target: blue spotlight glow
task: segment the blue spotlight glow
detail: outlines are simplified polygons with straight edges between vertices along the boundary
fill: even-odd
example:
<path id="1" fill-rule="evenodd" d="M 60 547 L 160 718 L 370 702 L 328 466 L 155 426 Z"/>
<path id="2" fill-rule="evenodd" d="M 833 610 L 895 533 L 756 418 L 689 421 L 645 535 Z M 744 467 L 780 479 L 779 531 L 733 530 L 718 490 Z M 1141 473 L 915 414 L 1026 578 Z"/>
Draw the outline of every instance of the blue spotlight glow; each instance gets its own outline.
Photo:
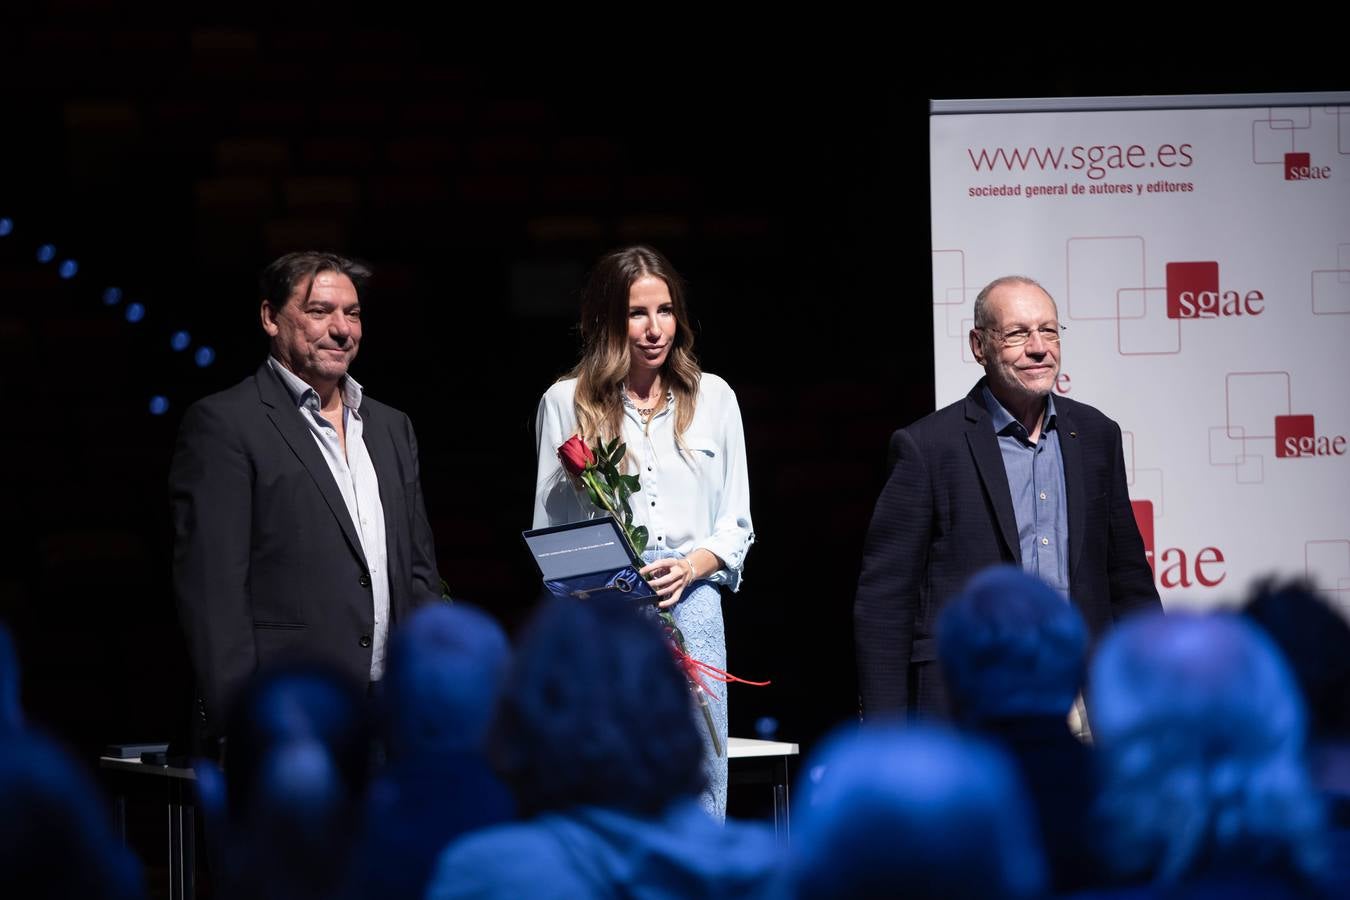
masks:
<path id="1" fill-rule="evenodd" d="M 120 288 L 116 287 L 107 287 L 102 294 L 102 301 L 104 305 L 111 306 L 118 304 L 122 298 L 122 292 Z"/>
<path id="2" fill-rule="evenodd" d="M 149 404 L 149 411 L 151 415 L 159 416 L 167 412 L 169 405 L 167 398 L 161 395 L 156 395 L 151 397 Z"/>
<path id="3" fill-rule="evenodd" d="M 764 740 L 772 740 L 776 737 L 779 725 L 777 719 L 771 716 L 765 716 L 757 719 L 755 723 L 755 730 L 758 737 Z"/>
<path id="4" fill-rule="evenodd" d="M 174 351 L 183 351 L 190 345 L 191 339 L 190 334 L 186 331 L 177 331 L 171 337 L 170 342 L 171 346 Z"/>
<path id="5" fill-rule="evenodd" d="M 128 322 L 135 323 L 139 322 L 144 318 L 146 311 L 144 305 L 138 302 L 132 302 L 127 307 L 125 313 L 125 317 Z"/>
<path id="6" fill-rule="evenodd" d="M 62 262 L 58 270 L 59 276 L 63 279 L 71 279 L 78 273 L 79 265 L 77 261 L 72 259 L 68 259 Z"/>
<path id="7" fill-rule="evenodd" d="M 37 262 L 45 264 L 55 259 L 56 251 L 55 245 L 50 244 L 43 244 L 38 249 L 36 255 Z"/>
<path id="8" fill-rule="evenodd" d="M 0 217 L 0 237 L 5 237 L 12 233 L 14 225 L 13 220 L 7 217 Z"/>
<path id="9" fill-rule="evenodd" d="M 202 346 L 197 349 L 194 355 L 194 360 L 197 366 L 204 368 L 209 366 L 215 361 L 215 351 L 210 346 Z"/>

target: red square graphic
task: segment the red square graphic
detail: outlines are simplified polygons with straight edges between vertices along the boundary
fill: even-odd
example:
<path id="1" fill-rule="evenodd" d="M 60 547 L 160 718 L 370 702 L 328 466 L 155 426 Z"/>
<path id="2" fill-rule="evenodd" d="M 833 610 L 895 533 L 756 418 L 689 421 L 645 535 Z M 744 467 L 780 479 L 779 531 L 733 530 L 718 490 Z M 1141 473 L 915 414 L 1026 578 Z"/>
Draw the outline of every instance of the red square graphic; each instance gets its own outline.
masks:
<path id="1" fill-rule="evenodd" d="M 1315 440 L 1314 415 L 1276 415 L 1275 423 L 1276 457 L 1281 458 L 1298 457 L 1304 455 L 1303 448 L 1309 449 L 1307 455 L 1313 455 L 1312 450 Z"/>
<path id="2" fill-rule="evenodd" d="M 1139 501 L 1131 501 L 1131 506 L 1135 519 L 1143 540 L 1147 559 L 1152 569 L 1154 565 L 1155 549 L 1154 526 L 1154 509 L 1152 501 L 1143 500 Z"/>
<path id="3" fill-rule="evenodd" d="M 1167 318 L 1175 319 L 1202 318 L 1216 318 L 1219 312 L 1219 267 L 1217 261 L 1170 262 L 1166 266 Z"/>
<path id="4" fill-rule="evenodd" d="M 1284 174 L 1285 180 L 1302 180 L 1311 167 L 1310 153 L 1306 152 L 1284 154 Z"/>

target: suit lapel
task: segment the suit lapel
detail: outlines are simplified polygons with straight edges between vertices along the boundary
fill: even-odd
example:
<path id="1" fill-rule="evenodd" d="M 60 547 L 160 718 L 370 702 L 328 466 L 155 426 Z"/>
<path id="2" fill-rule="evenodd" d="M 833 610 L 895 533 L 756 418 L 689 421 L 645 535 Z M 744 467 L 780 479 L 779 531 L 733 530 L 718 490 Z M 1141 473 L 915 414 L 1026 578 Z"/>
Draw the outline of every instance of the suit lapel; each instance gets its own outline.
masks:
<path id="1" fill-rule="evenodd" d="M 267 415 L 291 450 L 309 473 L 338 523 L 352 550 L 368 569 L 368 565 L 345 502 L 326 462 L 314 442 L 314 438 L 303 420 L 290 395 L 268 362 L 264 362 L 256 377 L 261 402 L 267 407 Z"/>
<path id="2" fill-rule="evenodd" d="M 385 422 L 369 404 L 363 404 L 361 409 L 363 441 L 377 475 L 380 489 L 381 502 L 385 507 L 386 519 L 390 515 L 389 501 L 395 486 L 401 482 L 396 464 L 396 454 L 389 431 L 389 423 Z"/>
<path id="3" fill-rule="evenodd" d="M 395 549 L 403 545 L 400 532 L 404 515 L 394 499 L 402 496 L 402 483 L 390 425 L 370 403 L 363 403 L 361 408 L 363 441 L 376 473 L 385 526 L 387 563 L 392 601 L 403 581 L 402 561 Z"/>
<path id="4" fill-rule="evenodd" d="M 1071 580 L 1082 551 L 1086 502 L 1083 478 L 1084 473 L 1081 444 L 1068 402 L 1057 398 L 1056 403 L 1057 428 L 1067 497 L 1067 519 L 1069 535 L 1069 572 Z"/>
<path id="5" fill-rule="evenodd" d="M 980 392 L 983 384 L 982 380 L 965 400 L 965 411 L 967 422 L 966 437 L 979 475 L 993 507 L 1000 533 L 1018 566 L 1022 563 L 1017 528 L 1006 471 L 991 421 L 984 407 Z"/>

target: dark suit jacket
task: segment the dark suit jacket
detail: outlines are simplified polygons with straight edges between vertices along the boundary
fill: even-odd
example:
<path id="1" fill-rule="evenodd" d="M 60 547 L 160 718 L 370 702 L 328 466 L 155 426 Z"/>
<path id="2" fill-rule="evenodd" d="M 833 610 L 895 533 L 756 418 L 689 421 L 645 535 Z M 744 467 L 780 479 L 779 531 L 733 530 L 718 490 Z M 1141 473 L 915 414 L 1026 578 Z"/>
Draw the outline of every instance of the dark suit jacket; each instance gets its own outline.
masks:
<path id="1" fill-rule="evenodd" d="M 962 589 L 969 577 L 988 566 L 1003 563 L 1021 565 L 1017 526 L 1004 464 L 991 419 L 983 405 L 981 380 L 967 397 L 893 434 L 891 445 L 891 473 L 876 506 L 867 537 L 854 612 L 862 705 L 866 714 L 911 710 L 923 713 L 941 713 L 944 702 L 935 660 L 935 624 L 943 603 Z M 1058 396 L 1055 401 L 1066 488 L 1070 592 L 1095 638 L 1117 619 L 1138 608 L 1160 608 L 1160 602 L 1128 498 L 1119 426 L 1093 408 Z"/>
<path id="2" fill-rule="evenodd" d="M 369 680 L 374 616 L 370 575 L 358 536 L 335 480 L 281 378 L 265 362 L 255 375 L 188 408 L 181 425 L 169 476 L 174 532 L 173 587 L 203 703 L 198 724 L 209 735 L 218 735 L 231 694 L 259 667 L 280 660 L 321 660 L 337 666 L 361 684 Z M 392 628 L 417 602 L 440 593 L 433 541 L 423 505 L 416 439 L 407 415 L 365 396 L 361 405 L 363 438 L 376 472 L 385 519 Z"/>

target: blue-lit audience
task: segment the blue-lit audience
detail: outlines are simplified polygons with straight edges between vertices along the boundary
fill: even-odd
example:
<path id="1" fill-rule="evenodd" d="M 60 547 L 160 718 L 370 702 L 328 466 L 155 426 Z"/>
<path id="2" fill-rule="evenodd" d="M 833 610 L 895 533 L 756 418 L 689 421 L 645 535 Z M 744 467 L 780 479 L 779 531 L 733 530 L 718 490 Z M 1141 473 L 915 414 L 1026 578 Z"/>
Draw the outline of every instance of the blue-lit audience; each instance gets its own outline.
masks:
<path id="1" fill-rule="evenodd" d="M 114 834 L 110 807 L 86 771 L 58 743 L 26 727 L 20 703 L 20 668 L 13 641 L 5 625 L 0 622 L 0 896 L 32 898 L 89 898 L 93 900 L 136 900 L 146 895 L 140 863 Z"/>
<path id="2" fill-rule="evenodd" d="M 1099 823 L 1116 876 L 1140 886 L 1122 888 L 1107 896 L 1143 896 L 1271 898 L 1317 896 L 1323 833 L 1321 806 L 1305 767 L 1305 710 L 1286 662 L 1270 640 L 1255 627 L 1236 615 L 1151 615 L 1124 622 L 1106 637 L 1090 668 L 1089 707 L 1093 734 L 1104 764 Z"/>
<path id="3" fill-rule="evenodd" d="M 585 602 L 563 599 L 548 601 L 536 615 L 519 646 L 491 738 L 491 752 L 529 819 L 472 834 L 451 845 L 441 858 L 427 895 L 430 900 L 470 897 L 745 897 L 763 888 L 775 870 L 778 852 L 772 837 L 762 826 L 728 822 L 724 828 L 702 810 L 697 800 L 704 778 L 701 763 L 703 745 L 685 681 L 656 622 L 620 601 L 593 599 Z"/>
<path id="4" fill-rule="evenodd" d="M 62 898 L 87 898 L 91 900 L 134 900 L 145 896 L 145 885 L 139 862 L 114 835 L 109 808 L 88 775 L 54 742 L 36 734 L 16 732 L 0 735 L 0 849 L 0 896 L 40 900 Z"/>
<path id="5" fill-rule="evenodd" d="M 552 600 L 542 604 L 514 650 L 491 616 L 463 604 L 428 603 L 395 630 L 377 696 L 318 665 L 259 673 L 232 705 L 224 769 L 202 762 L 197 773 L 213 896 L 255 900 L 511 897 L 1033 898 L 1310 898 L 1350 896 L 1350 627 L 1341 614 L 1300 584 L 1262 584 L 1241 614 L 1146 615 L 1116 624 L 1087 663 L 1087 629 L 1069 601 L 1016 568 L 983 572 L 947 604 L 937 628 L 938 656 L 954 721 L 950 727 L 880 722 L 837 731 L 800 768 L 790 846 L 779 844 L 765 823 L 715 822 L 698 805 L 704 747 L 685 680 L 656 621 L 618 600 Z M 87 772 L 23 721 L 15 646 L 0 628 L 0 896 L 144 898 L 142 867 L 114 834 L 108 809 Z M 1081 744 L 1065 722 L 1085 672 L 1094 749 Z"/>
<path id="6" fill-rule="evenodd" d="M 372 733 L 368 723 L 365 690 L 324 667 L 298 665 L 260 673 L 235 698 L 229 721 L 225 759 L 225 807 L 221 821 L 207 823 L 209 832 L 216 831 L 219 843 L 220 881 L 224 897 L 260 900 L 296 900 L 332 897 L 347 884 L 348 866 L 361 825 L 364 799 L 371 772 Z"/>
<path id="7" fill-rule="evenodd" d="M 1075 607 L 1045 583 L 1015 566 L 991 567 L 970 580 L 962 594 L 947 603 L 937 623 L 938 657 L 953 718 L 964 728 L 991 740 L 1012 756 L 1031 795 L 1055 891 L 1062 892 L 1099 884 L 1101 873 L 1089 820 L 1097 791 L 1094 759 L 1089 748 L 1070 731 L 1067 718 L 1083 683 L 1087 663 L 1088 631 Z"/>
<path id="8" fill-rule="evenodd" d="M 509 641 L 493 619 L 468 605 L 437 602 L 422 606 L 391 639 L 381 691 L 381 732 L 389 761 L 370 788 L 365 829 L 350 890 L 350 896 L 421 900 L 437 854 L 460 834 L 514 819 L 515 803 L 509 788 L 490 768 L 485 753 L 485 738 L 510 661 Z"/>
<path id="9" fill-rule="evenodd" d="M 797 812 L 785 896 L 804 899 L 897 897 L 912 900 L 990 900 L 1039 897 L 1046 885 L 1044 864 L 1030 804 L 1011 762 L 996 749 L 973 738 L 925 726 L 871 725 L 837 734 L 809 759 L 796 794 Z"/>
<path id="10" fill-rule="evenodd" d="M 139 862 L 114 835 L 111 810 L 88 774 L 54 741 L 27 728 L 20 701 L 20 668 L 15 646 L 4 623 L 0 622 L 0 897 L 46 898 L 80 897 L 95 900 L 134 900 L 145 896 L 145 885 Z"/>
<path id="11" fill-rule="evenodd" d="M 1338 820 L 1343 827 L 1350 827 L 1350 623 L 1303 583 L 1265 583 L 1258 585 L 1243 611 L 1283 650 L 1307 705 L 1313 770 L 1319 784 L 1332 798 L 1337 806 Z"/>
<path id="12" fill-rule="evenodd" d="M 1330 873 L 1342 889 L 1341 895 L 1350 895 L 1350 625 L 1340 613 L 1303 583 L 1267 581 L 1257 585 L 1243 612 L 1274 640 L 1288 661 L 1307 705 L 1309 720 L 1309 760 L 1312 777 L 1326 805 L 1329 827 Z"/>
<path id="13" fill-rule="evenodd" d="M 7 628 L 0 621 L 0 740 L 6 735 L 21 732 L 24 721 L 20 697 L 20 670 L 19 663 L 13 642 Z"/>

